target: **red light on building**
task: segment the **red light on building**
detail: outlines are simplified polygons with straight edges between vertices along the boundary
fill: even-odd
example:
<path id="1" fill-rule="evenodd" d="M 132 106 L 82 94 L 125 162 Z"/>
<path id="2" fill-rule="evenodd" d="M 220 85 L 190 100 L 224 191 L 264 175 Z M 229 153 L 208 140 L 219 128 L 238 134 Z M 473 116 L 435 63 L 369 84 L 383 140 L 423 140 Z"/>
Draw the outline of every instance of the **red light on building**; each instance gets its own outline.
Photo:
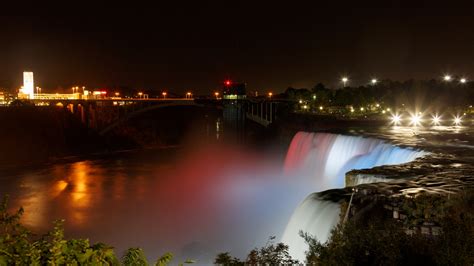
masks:
<path id="1" fill-rule="evenodd" d="M 231 81 L 230 80 L 226 80 L 225 83 L 226 86 L 230 86 L 231 85 Z"/>

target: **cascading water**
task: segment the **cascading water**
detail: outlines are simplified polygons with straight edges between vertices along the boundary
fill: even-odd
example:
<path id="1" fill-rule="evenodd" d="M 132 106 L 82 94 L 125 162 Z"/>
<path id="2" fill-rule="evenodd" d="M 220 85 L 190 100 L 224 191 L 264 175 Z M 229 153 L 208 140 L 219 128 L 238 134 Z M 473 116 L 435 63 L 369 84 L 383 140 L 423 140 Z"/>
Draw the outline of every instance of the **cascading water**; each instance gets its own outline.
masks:
<path id="1" fill-rule="evenodd" d="M 320 133 L 299 132 L 294 137 L 290 145 L 285 162 L 285 172 L 287 176 L 296 177 L 312 183 L 316 191 L 322 191 L 330 189 L 344 187 L 345 181 L 345 173 L 353 169 L 359 169 L 370 168 L 383 165 L 402 164 L 423 156 L 426 152 L 403 148 L 388 144 L 381 140 L 350 136 Z M 317 193 L 312 193 L 295 210 L 287 225 L 281 241 L 289 245 L 292 257 L 304 262 L 304 252 L 308 247 L 298 233 L 301 230 L 314 236 L 320 241 L 324 242 L 328 239 L 331 229 L 339 222 L 340 209 L 338 203 L 324 199 Z"/>

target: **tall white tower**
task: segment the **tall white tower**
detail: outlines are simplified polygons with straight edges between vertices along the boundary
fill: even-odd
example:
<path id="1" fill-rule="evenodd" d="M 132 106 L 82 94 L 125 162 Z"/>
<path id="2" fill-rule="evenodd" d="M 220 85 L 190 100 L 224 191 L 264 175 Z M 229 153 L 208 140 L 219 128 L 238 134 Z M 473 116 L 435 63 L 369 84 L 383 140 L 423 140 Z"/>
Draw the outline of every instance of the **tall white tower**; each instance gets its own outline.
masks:
<path id="1" fill-rule="evenodd" d="M 33 72 L 23 72 L 23 84 L 22 93 L 28 95 L 29 100 L 30 99 L 34 99 L 34 83 Z"/>

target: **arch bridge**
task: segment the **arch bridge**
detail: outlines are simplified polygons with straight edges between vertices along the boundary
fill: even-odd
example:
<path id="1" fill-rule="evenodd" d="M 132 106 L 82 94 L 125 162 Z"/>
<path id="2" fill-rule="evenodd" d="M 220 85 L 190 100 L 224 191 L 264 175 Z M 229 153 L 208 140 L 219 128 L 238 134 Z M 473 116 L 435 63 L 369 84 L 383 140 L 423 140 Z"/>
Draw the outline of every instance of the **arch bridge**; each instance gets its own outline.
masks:
<path id="1" fill-rule="evenodd" d="M 160 108 L 178 106 L 190 106 L 224 108 L 224 114 L 225 112 L 238 106 L 226 101 L 211 99 L 177 98 L 169 98 L 163 99 L 151 98 L 141 99 L 119 98 L 109 98 L 107 99 L 34 99 L 29 101 L 38 106 L 46 105 L 51 106 L 58 106 L 66 109 L 76 116 L 88 127 L 96 130 L 102 135 L 106 134 L 116 127 L 132 118 L 149 111 Z M 246 99 L 247 100 L 240 100 L 239 109 L 243 111 L 243 116 L 239 115 L 243 119 L 251 120 L 265 127 L 268 126 L 275 121 L 278 101 Z"/>
<path id="2" fill-rule="evenodd" d="M 149 99 L 130 99 L 127 98 L 123 99 L 35 99 L 29 101 L 38 106 L 58 106 L 66 109 L 79 118 L 83 124 L 90 128 L 97 130 L 102 135 L 107 134 L 109 131 L 128 120 L 141 114 L 155 109 L 176 106 L 197 106 L 199 107 L 212 106 L 216 107 L 218 105 L 217 101 L 207 100 L 201 100 L 190 98 Z"/>

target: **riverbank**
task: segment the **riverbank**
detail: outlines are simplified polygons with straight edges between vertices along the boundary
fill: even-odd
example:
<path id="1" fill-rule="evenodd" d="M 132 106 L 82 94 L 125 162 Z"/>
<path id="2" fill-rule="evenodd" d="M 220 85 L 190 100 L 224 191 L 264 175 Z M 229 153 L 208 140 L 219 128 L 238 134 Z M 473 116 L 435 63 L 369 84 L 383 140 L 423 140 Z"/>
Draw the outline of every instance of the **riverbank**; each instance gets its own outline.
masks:
<path id="1" fill-rule="evenodd" d="M 45 107 L 23 106 L 21 107 L 10 107 L 0 108 L 0 146 L 3 152 L 0 153 L 0 166 L 20 164 L 33 164 L 46 162 L 52 158 L 56 158 L 102 151 L 108 150 L 101 137 L 81 124 L 79 120 L 70 113 L 61 108 L 51 107 Z"/>

